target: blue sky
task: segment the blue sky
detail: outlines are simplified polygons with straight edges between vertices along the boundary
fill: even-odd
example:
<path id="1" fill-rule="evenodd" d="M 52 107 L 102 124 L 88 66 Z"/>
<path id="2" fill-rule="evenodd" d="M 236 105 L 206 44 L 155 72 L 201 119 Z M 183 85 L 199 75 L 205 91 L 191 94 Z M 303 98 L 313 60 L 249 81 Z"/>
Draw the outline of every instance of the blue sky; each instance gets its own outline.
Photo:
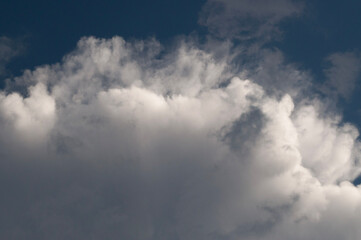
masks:
<path id="1" fill-rule="evenodd" d="M 361 240 L 361 111 L 360 107 L 361 53 L 361 2 L 354 0 L 341 1 L 307 0 L 267 0 L 69 1 L 5 1 L 0 6 L 0 239 L 59 240 L 99 239 L 176 240 Z"/>

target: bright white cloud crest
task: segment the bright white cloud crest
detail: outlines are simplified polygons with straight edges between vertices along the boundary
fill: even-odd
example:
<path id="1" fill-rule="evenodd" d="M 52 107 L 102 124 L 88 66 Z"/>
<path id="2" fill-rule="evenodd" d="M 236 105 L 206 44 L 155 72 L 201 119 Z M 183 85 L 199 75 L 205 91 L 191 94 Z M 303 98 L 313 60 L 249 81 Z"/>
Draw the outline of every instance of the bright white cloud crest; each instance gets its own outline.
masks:
<path id="1" fill-rule="evenodd" d="M 261 79 L 244 79 L 244 72 L 237 72 L 229 53 L 217 56 L 186 39 L 167 54 L 156 40 L 129 43 L 118 37 L 107 40 L 85 38 L 80 41 L 76 50 L 64 58 L 63 63 L 39 68 L 16 79 L 18 86 L 28 86 L 28 97 L 14 92 L 0 94 L 0 132 L 3 181 L 12 182 L 8 197 L 2 200 L 7 218 L 1 216 L 1 239 L 19 239 L 27 235 L 37 239 L 260 239 L 268 240 L 291 239 L 357 239 L 361 234 L 359 223 L 361 219 L 361 190 L 350 183 L 359 173 L 359 152 L 358 131 L 351 124 L 340 125 L 340 117 L 326 115 L 322 110 L 322 105 L 317 99 L 295 102 L 285 89 L 281 98 L 269 94 Z M 287 66 L 284 71 L 297 71 Z M 292 88 L 292 97 L 297 89 Z"/>

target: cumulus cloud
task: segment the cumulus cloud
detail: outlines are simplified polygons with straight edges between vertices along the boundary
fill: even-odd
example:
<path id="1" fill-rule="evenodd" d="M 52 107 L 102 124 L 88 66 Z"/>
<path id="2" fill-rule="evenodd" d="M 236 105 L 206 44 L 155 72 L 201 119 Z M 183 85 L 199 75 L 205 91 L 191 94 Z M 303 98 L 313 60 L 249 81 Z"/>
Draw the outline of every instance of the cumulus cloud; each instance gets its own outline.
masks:
<path id="1" fill-rule="evenodd" d="M 76 50 L 66 56 L 61 63 L 49 66 L 42 66 L 15 79 L 15 85 L 27 87 L 28 93 L 22 95 L 11 90 L 13 86 L 0 93 L 0 182 L 3 192 L 1 200 L 0 235 L 2 239 L 250 239 L 275 240 L 284 239 L 305 240 L 310 239 L 357 239 L 360 235 L 361 189 L 349 183 L 359 172 L 359 159 L 360 147 L 357 129 L 349 124 L 342 124 L 340 116 L 325 113 L 321 102 L 314 98 L 295 101 L 303 92 L 296 94 L 297 83 L 276 91 L 269 91 L 269 78 L 260 67 L 274 65 L 259 63 L 256 72 L 243 70 L 235 63 L 240 56 L 231 55 L 232 46 L 226 45 L 213 50 L 186 39 L 181 41 L 174 49 L 166 50 L 155 40 L 127 42 L 118 36 L 107 40 L 90 37 L 80 40 Z M 283 69 L 272 73 L 279 77 L 308 81 L 299 71 L 279 61 L 276 66 L 263 69 Z"/>
<path id="2" fill-rule="evenodd" d="M 244 40 L 250 39 L 269 40 L 273 37 L 277 36 L 278 32 L 278 24 L 286 18 L 299 15 L 302 12 L 303 6 L 302 2 L 291 0 L 276 0 L 272 1 L 266 0 L 208 0 L 204 6 L 200 14 L 199 23 L 209 29 L 209 31 L 217 36 L 224 38 L 238 38 Z"/>

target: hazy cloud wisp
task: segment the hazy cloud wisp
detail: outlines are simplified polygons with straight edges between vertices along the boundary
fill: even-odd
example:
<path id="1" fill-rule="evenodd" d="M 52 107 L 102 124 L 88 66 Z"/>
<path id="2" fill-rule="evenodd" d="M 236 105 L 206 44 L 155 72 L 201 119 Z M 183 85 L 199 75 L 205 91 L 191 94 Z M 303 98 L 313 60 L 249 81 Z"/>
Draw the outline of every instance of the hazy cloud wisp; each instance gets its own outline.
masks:
<path id="1" fill-rule="evenodd" d="M 257 39 L 262 41 L 266 40 L 267 41 L 277 36 L 279 32 L 278 25 L 281 21 L 288 17 L 296 16 L 302 13 L 303 7 L 302 2 L 290 0 L 277 0 L 273 1 L 265 0 L 208 0 L 204 6 L 200 14 L 199 22 L 201 25 L 206 26 L 211 33 L 219 37 L 226 38 L 236 38 L 244 40 Z"/>

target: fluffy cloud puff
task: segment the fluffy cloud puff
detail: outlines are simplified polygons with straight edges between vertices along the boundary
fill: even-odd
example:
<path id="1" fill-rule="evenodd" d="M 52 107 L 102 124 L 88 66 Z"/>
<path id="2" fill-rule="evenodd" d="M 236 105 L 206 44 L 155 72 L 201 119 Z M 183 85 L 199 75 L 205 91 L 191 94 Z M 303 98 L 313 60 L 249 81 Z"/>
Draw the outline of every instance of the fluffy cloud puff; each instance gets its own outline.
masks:
<path id="1" fill-rule="evenodd" d="M 155 40 L 126 42 L 118 36 L 108 40 L 91 38 L 82 39 L 75 50 L 64 58 L 62 63 L 38 68 L 15 79 L 15 85 L 0 93 L 0 148 L 1 164 L 0 171 L 2 195 L 1 199 L 0 234 L 2 239 L 231 239 L 257 239 L 268 240 L 291 239 L 345 239 L 354 240 L 360 238 L 361 189 L 349 183 L 359 174 L 359 146 L 357 129 L 349 124 L 342 124 L 338 114 L 326 114 L 321 102 L 314 97 L 295 102 L 292 98 L 297 90 L 284 89 L 282 95 L 270 93 L 262 80 L 244 78 L 245 73 L 238 70 L 228 52 L 220 55 L 185 39 L 171 50 L 167 51 Z M 25 94 L 14 92 L 15 87 L 28 89 Z M 292 72 L 289 65 L 283 71 Z"/>

